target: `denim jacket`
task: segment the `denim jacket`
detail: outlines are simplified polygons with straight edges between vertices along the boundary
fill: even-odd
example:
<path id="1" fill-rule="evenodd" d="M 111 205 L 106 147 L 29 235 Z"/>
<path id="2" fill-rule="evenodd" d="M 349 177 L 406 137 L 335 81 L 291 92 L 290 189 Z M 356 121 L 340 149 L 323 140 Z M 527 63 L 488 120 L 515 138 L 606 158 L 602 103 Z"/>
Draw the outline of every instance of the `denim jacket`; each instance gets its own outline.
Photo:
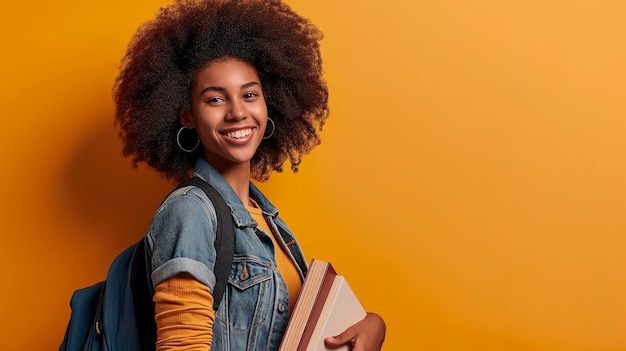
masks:
<path id="1" fill-rule="evenodd" d="M 195 174 L 213 185 L 230 207 L 235 228 L 235 250 L 229 281 L 222 301 L 216 313 L 213 329 L 213 350 L 219 351 L 236 350 L 247 351 L 278 350 L 289 316 L 289 297 L 287 287 L 277 269 L 272 241 L 266 234 L 274 235 L 278 243 L 283 246 L 296 266 L 303 280 L 304 273 L 300 267 L 306 267 L 305 259 L 297 242 L 285 224 L 278 216 L 278 211 L 254 185 L 250 182 L 250 195 L 262 209 L 272 233 L 263 233 L 225 179 L 205 159 L 199 158 L 195 167 Z M 213 269 L 215 261 L 214 243 L 216 223 L 216 214 L 211 202 L 201 189 L 192 186 L 179 189 L 166 198 L 154 215 L 147 234 L 147 241 L 151 256 L 153 287 L 182 272 L 190 274 L 213 291 L 215 280 Z M 287 243 L 295 246 L 295 250 L 287 250 Z"/>

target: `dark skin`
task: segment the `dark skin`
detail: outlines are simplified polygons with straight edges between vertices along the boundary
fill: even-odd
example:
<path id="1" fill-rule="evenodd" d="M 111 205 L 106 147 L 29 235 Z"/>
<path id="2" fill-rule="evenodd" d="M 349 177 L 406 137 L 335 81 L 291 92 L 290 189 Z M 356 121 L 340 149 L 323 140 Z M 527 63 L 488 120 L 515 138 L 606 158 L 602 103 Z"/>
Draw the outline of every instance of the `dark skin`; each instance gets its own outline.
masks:
<path id="1" fill-rule="evenodd" d="M 345 330 L 344 332 L 337 336 L 333 337 L 327 337 L 324 342 L 329 349 L 335 349 L 343 345 L 352 345 L 351 351 L 360 351 L 381 350 L 385 338 L 386 326 L 384 321 L 378 314 L 372 313 L 368 313 L 364 319 Z"/>

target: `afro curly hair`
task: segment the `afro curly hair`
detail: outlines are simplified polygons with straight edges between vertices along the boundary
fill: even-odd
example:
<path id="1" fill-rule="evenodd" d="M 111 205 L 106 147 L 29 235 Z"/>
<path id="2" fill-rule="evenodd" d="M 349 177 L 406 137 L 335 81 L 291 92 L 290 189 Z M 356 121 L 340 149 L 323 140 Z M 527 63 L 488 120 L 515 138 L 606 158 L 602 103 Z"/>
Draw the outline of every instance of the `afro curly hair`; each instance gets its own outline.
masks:
<path id="1" fill-rule="evenodd" d="M 249 63 L 256 69 L 261 81 L 269 115 L 276 124 L 273 136 L 262 142 L 251 161 L 252 178 L 261 181 L 267 180 L 272 171 L 280 172 L 288 158 L 293 172 L 297 172 L 302 156 L 307 154 L 320 143 L 319 133 L 329 115 L 327 86 L 322 77 L 322 66 L 319 43 L 323 35 L 310 21 L 300 16 L 280 0 L 178 0 L 168 6 L 161 8 L 154 19 L 140 26 L 130 43 L 122 62 L 114 88 L 116 111 L 115 123 L 120 129 L 119 135 L 123 142 L 123 155 L 132 157 L 133 165 L 144 162 L 168 179 L 179 181 L 189 176 L 201 148 L 191 153 L 181 151 L 176 142 L 177 131 L 182 127 L 178 113 L 181 108 L 189 108 L 191 91 L 197 71 L 208 62 L 225 57 L 233 57 Z"/>

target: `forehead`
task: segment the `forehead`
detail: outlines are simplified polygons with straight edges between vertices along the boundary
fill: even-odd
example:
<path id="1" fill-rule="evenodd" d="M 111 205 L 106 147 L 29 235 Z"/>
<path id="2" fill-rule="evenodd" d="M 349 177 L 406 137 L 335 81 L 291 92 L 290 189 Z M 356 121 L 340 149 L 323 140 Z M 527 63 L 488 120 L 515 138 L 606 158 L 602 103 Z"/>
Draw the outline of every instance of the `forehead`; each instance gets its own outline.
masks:
<path id="1" fill-rule="evenodd" d="M 246 62 L 239 59 L 227 57 L 219 59 L 209 62 L 200 68 L 196 74 L 196 85 L 201 86 L 213 85 L 221 87 L 240 86 L 247 83 L 254 82 L 260 83 L 258 74 L 255 68 Z"/>

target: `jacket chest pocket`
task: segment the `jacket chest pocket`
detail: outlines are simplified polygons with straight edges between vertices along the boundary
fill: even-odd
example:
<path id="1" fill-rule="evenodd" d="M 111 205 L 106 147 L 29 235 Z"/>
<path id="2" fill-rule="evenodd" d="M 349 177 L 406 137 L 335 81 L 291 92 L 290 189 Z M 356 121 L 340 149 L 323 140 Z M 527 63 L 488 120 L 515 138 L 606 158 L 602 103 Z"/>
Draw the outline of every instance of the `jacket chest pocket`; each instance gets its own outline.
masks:
<path id="1" fill-rule="evenodd" d="M 275 294 L 273 280 L 273 273 L 272 269 L 260 263 L 245 257 L 234 257 L 226 295 L 224 299 L 228 306 L 227 310 L 220 308 L 217 317 L 234 329 L 240 331 L 246 331 L 257 327 L 270 317 L 272 309 Z"/>

